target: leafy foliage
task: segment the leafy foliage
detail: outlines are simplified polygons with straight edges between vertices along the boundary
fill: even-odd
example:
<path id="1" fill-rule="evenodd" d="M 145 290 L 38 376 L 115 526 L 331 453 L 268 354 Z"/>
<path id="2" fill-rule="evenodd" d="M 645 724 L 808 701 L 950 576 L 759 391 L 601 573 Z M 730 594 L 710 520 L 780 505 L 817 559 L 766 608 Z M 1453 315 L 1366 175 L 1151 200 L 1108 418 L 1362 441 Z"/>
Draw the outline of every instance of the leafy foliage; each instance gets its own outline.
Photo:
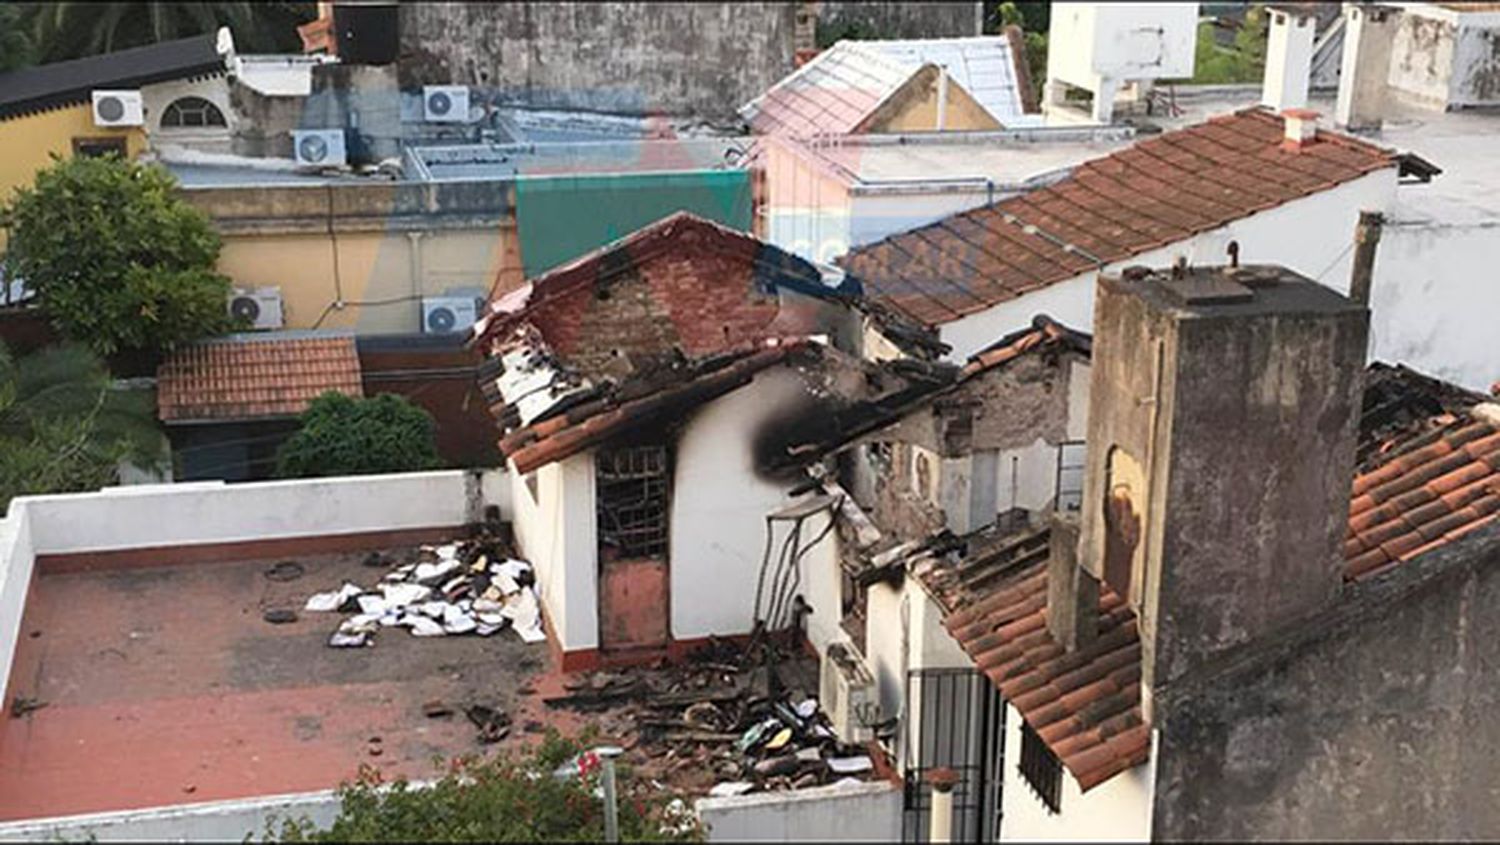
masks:
<path id="1" fill-rule="evenodd" d="M 1195 72 L 1191 82 L 1197 84 L 1225 84 L 1258 82 L 1263 78 L 1268 34 L 1266 11 L 1264 5 L 1256 5 L 1247 10 L 1243 24 L 1234 36 L 1232 48 L 1222 47 L 1216 40 L 1213 22 L 1205 21 L 1199 25 L 1195 50 Z"/>
<path id="2" fill-rule="evenodd" d="M 0 73 L 26 66 L 33 61 L 32 41 L 26 29 L 25 10 L 21 4 L 11 3 L 0 3 Z"/>
<path id="3" fill-rule="evenodd" d="M 301 417 L 301 429 L 283 444 L 277 455 L 277 474 L 282 477 L 308 477 L 412 471 L 436 468 L 441 464 L 436 451 L 434 421 L 426 411 L 395 395 L 383 394 L 371 398 L 357 399 L 331 391 L 315 399 Z"/>
<path id="4" fill-rule="evenodd" d="M 1050 23 L 1050 2 L 1002 2 L 987 9 L 985 31 L 993 34 L 1002 32 L 1006 26 L 1015 25 L 1021 28 L 1028 73 L 1032 84 L 1032 99 L 1038 101 L 1047 77 L 1048 31 Z M 1039 102 L 1031 102 L 1029 106 L 1037 106 Z"/>
<path id="5" fill-rule="evenodd" d="M 204 336 L 223 332 L 234 326 L 226 310 L 230 281 L 214 270 L 221 242 L 206 216 L 174 195 L 175 179 L 162 168 L 110 158 L 73 157 L 36 174 L 34 187 L 18 189 L 10 205 L 0 212 L 0 224 L 12 229 L 7 262 L 10 272 L 26 280 L 55 327 L 69 340 L 85 343 L 104 356 L 123 350 L 163 351 Z"/>
<path id="6" fill-rule="evenodd" d="M 550 732 L 538 749 L 527 748 L 520 754 L 455 760 L 432 786 L 420 787 L 399 779 L 387 785 L 376 770 L 362 767 L 358 781 L 340 787 L 341 810 L 331 828 L 319 832 L 305 818 L 272 820 L 267 826 L 265 840 L 288 842 L 491 842 L 603 841 L 603 806 L 595 792 L 601 775 L 596 758 L 586 753 L 578 759 L 577 773 L 560 779 L 552 774 L 581 752 L 580 744 Z M 672 798 L 635 782 L 625 766 L 617 770 L 619 824 L 622 841 L 693 841 L 701 838 L 695 821 L 674 807 Z"/>
<path id="7" fill-rule="evenodd" d="M 302 47 L 295 27 L 316 17 L 315 2 L 57 2 L 53 3 L 5 3 L 12 8 L 13 31 L 28 42 L 28 53 L 40 62 L 55 62 L 216 31 L 219 26 L 230 26 L 238 50 L 245 52 L 297 52 Z"/>
<path id="8" fill-rule="evenodd" d="M 116 390 L 103 364 L 85 348 L 76 345 L 48 347 L 18 360 L 0 343 L 0 512 L 12 498 L 21 495 L 91 490 L 117 482 L 118 463 L 125 459 L 144 466 L 160 458 L 162 440 L 155 426 L 154 410 L 148 392 Z"/>

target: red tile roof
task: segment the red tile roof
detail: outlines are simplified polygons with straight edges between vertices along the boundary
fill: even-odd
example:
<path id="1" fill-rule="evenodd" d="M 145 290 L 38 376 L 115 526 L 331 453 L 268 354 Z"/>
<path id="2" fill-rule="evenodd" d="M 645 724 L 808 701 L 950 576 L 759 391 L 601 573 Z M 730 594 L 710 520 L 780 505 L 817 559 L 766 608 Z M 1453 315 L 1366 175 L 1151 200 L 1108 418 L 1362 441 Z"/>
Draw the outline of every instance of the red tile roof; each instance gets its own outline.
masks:
<path id="1" fill-rule="evenodd" d="M 839 263 L 864 284 L 867 293 L 928 326 L 949 322 L 1107 264 L 1137 255 L 1396 164 L 1394 153 L 1348 136 L 1322 131 L 1299 151 L 1283 150 L 1284 119 L 1262 108 L 1252 108 L 1141 141 L 1127 149 L 1085 163 L 1057 183 L 852 250 Z"/>
<path id="2" fill-rule="evenodd" d="M 197 344 L 175 351 L 157 369 L 158 417 L 164 421 L 236 420 L 297 415 L 306 409 L 312 398 L 330 390 L 356 397 L 363 396 L 360 365 L 353 336 L 282 339 L 273 336 L 228 338 Z"/>
<path id="3" fill-rule="evenodd" d="M 945 610 L 945 627 L 1057 756 L 1085 791 L 1147 760 L 1150 733 L 1140 709 L 1140 644 L 1133 611 L 1102 583 L 1097 640 L 1071 655 L 1053 640 L 1046 627 L 1047 530 L 1020 532 L 988 529 L 970 537 L 962 561 L 946 564 L 935 555 L 917 556 L 911 570 Z M 1500 426 L 1500 408 L 1491 413 L 1439 414 L 1442 423 L 1376 458 L 1378 465 L 1355 476 L 1344 575 L 1352 581 L 1371 577 L 1500 519 Z"/>

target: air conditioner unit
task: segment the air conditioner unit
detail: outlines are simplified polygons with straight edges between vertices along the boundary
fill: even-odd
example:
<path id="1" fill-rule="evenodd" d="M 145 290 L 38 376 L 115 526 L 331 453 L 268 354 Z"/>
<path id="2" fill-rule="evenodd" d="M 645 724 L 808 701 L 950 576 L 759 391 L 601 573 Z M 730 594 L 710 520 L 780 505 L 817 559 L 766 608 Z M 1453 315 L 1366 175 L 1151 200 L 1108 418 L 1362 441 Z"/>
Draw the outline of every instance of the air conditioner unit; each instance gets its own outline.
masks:
<path id="1" fill-rule="evenodd" d="M 317 130 L 293 130 L 294 156 L 298 165 L 313 166 L 341 166 L 347 164 L 347 153 L 345 133 L 343 129 L 321 129 Z"/>
<path id="2" fill-rule="evenodd" d="M 141 92 L 134 90 L 96 90 L 91 93 L 94 125 L 101 127 L 117 127 L 140 126 L 144 125 L 144 110 Z"/>
<path id="3" fill-rule="evenodd" d="M 437 296 L 422 299 L 423 323 L 423 334 L 442 334 L 466 331 L 477 319 L 479 307 L 475 298 L 466 296 Z"/>
<path id="4" fill-rule="evenodd" d="M 425 122 L 453 122 L 466 123 L 469 119 L 469 89 L 465 86 L 437 85 L 429 85 L 423 87 L 423 113 Z"/>
<path id="5" fill-rule="evenodd" d="M 874 737 L 874 727 L 880 720 L 879 696 L 873 673 L 868 669 L 859 655 L 842 643 L 832 643 L 826 650 L 820 663 L 820 705 L 831 721 L 833 729 L 841 741 L 852 744 L 866 742 Z"/>
<path id="6" fill-rule="evenodd" d="M 254 329 L 261 330 L 280 329 L 283 325 L 283 313 L 281 292 L 279 287 L 262 287 L 248 290 L 236 289 L 229 299 L 228 309 L 232 317 L 248 319 Z"/>

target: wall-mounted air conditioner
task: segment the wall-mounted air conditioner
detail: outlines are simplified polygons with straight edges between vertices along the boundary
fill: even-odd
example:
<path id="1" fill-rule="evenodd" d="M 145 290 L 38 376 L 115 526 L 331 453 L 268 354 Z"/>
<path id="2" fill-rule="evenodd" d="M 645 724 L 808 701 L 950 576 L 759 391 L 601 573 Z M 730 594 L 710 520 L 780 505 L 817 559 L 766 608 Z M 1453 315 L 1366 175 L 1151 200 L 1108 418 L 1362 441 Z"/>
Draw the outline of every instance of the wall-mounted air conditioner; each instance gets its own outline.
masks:
<path id="1" fill-rule="evenodd" d="M 299 165 L 312 166 L 341 166 L 347 164 L 347 151 L 345 131 L 341 129 L 321 129 L 317 130 L 293 130 L 294 158 Z"/>
<path id="2" fill-rule="evenodd" d="M 466 331 L 477 319 L 479 307 L 475 298 L 470 296 L 435 296 L 422 299 L 423 334 L 442 334 Z"/>
<path id="3" fill-rule="evenodd" d="M 425 122 L 469 122 L 469 89 L 465 86 L 439 85 L 429 85 L 423 87 L 423 113 Z"/>
<path id="4" fill-rule="evenodd" d="M 820 705 L 831 721 L 833 729 L 841 741 L 852 744 L 866 742 L 874 737 L 874 727 L 880 720 L 878 691 L 873 674 L 858 654 L 840 642 L 828 645 L 820 664 Z"/>
<path id="5" fill-rule="evenodd" d="M 141 92 L 134 90 L 94 90 L 92 94 L 92 108 L 94 124 L 100 127 L 117 127 L 140 126 L 144 125 L 144 108 Z"/>
<path id="6" fill-rule="evenodd" d="M 281 329 L 283 325 L 283 313 L 281 292 L 279 287 L 261 287 L 247 290 L 237 288 L 229 298 L 228 308 L 231 316 L 247 320 L 255 330 Z"/>

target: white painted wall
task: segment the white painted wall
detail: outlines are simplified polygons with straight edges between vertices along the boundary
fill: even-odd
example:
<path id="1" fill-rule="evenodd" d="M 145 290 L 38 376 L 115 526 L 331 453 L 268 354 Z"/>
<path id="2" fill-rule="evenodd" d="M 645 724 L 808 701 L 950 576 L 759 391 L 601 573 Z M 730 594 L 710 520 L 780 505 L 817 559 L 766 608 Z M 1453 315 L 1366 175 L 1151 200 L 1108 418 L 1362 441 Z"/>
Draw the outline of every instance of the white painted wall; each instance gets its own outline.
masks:
<path id="1" fill-rule="evenodd" d="M 1389 210 L 1395 202 L 1396 171 L 1389 167 L 1331 189 L 1241 219 L 1177 243 L 1109 265 L 1106 270 L 1112 273 L 1132 264 L 1166 268 L 1178 254 L 1195 264 L 1225 264 L 1227 247 L 1231 239 L 1240 242 L 1242 263 L 1278 263 L 1342 292 L 1347 292 L 1354 232 L 1360 210 Z M 1097 272 L 1090 271 L 939 327 L 942 341 L 954 346 L 949 358 L 960 361 L 1009 332 L 1027 326 L 1035 315 L 1044 313 L 1068 325 L 1087 330 L 1093 325 L 1093 295 Z M 1381 358 L 1383 339 L 1377 332 L 1374 345 L 1375 355 Z M 1408 314 L 1392 315 L 1393 320 L 1411 319 Z"/>
<path id="2" fill-rule="evenodd" d="M 765 793 L 723 798 L 704 798 L 697 801 L 695 807 L 708 832 L 707 839 L 711 842 L 753 841 L 766 842 L 839 841 L 898 841 L 901 833 L 902 788 L 883 780 L 865 783 L 816 787 L 794 791 Z"/>
<path id="3" fill-rule="evenodd" d="M 1496 348 L 1494 318 L 1500 311 L 1500 288 L 1489 268 L 1500 255 L 1500 219 L 1461 224 L 1422 222 L 1386 224 L 1379 244 L 1372 289 L 1374 350 L 1375 359 L 1402 363 L 1424 372 L 1483 392 L 1500 379 L 1500 351 Z"/>
<path id="4" fill-rule="evenodd" d="M 508 490 L 493 469 L 482 473 L 446 471 L 227 484 L 219 481 L 106 488 L 97 492 L 15 498 L 0 523 L 0 701 L 6 701 L 5 692 L 37 555 L 353 534 L 380 531 L 456 526 L 481 518 L 485 504 L 499 505 L 503 519 L 513 514 Z"/>
<path id="5" fill-rule="evenodd" d="M 470 520 L 470 484 L 481 483 L 464 470 L 226 484 L 217 481 L 107 488 L 94 493 L 22 497 L 11 502 L 10 514 L 25 511 L 37 555 L 305 537 L 462 525 Z M 509 515 L 509 498 L 494 502 Z M 493 483 L 480 486 L 494 492 L 504 489 Z"/>
<path id="6" fill-rule="evenodd" d="M 1051 814 L 1019 772 L 1022 721 L 1017 711 L 1007 702 L 1002 800 L 1001 840 L 1027 841 L 1120 842 L 1150 841 L 1154 760 L 1117 775 L 1086 793 L 1080 792 L 1077 781 L 1064 769 L 1062 794 L 1058 814 Z"/>
<path id="7" fill-rule="evenodd" d="M 207 152 L 228 153 L 231 147 L 231 135 L 238 123 L 238 116 L 230 106 L 228 78 L 219 76 L 211 78 L 191 80 L 175 80 L 144 86 L 141 91 L 146 113 L 146 126 L 153 148 L 175 146 Z M 186 96 L 200 97 L 215 104 L 225 117 L 226 125 L 222 127 L 178 128 L 162 128 L 161 121 L 164 111 L 171 102 Z"/>
<path id="8" fill-rule="evenodd" d="M 315 792 L 160 807 L 154 808 L 0 823 L 0 842 L 23 841 L 96 841 L 101 842 L 124 841 L 260 841 L 265 834 L 267 821 L 289 818 L 305 818 L 321 830 L 330 827 L 337 817 L 340 803 L 333 789 Z"/>
<path id="9" fill-rule="evenodd" d="M 766 544 L 766 515 L 791 503 L 787 492 L 795 484 L 765 479 L 755 471 L 752 445 L 757 431 L 768 417 L 805 397 L 807 388 L 792 369 L 774 367 L 758 374 L 751 383 L 702 406 L 684 427 L 677 444 L 672 502 L 670 559 L 672 636 L 678 639 L 746 633 L 752 629 L 757 581 Z M 828 525 L 828 515 L 808 519 L 803 526 L 804 543 L 814 538 Z M 835 606 L 815 622 L 825 626 L 827 614 L 838 615 Z M 778 532 L 772 546 L 775 558 L 782 533 Z M 832 534 L 821 541 L 832 549 Z M 804 575 L 814 563 L 804 559 Z M 813 587 L 804 576 L 803 592 Z"/>
<path id="10" fill-rule="evenodd" d="M 598 648 L 598 607 L 596 516 L 594 497 L 594 453 L 589 451 L 540 468 L 533 473 L 536 491 L 533 495 L 527 477 L 511 471 L 510 499 L 513 503 L 513 527 L 519 550 L 535 567 L 543 608 L 563 651 Z"/>

